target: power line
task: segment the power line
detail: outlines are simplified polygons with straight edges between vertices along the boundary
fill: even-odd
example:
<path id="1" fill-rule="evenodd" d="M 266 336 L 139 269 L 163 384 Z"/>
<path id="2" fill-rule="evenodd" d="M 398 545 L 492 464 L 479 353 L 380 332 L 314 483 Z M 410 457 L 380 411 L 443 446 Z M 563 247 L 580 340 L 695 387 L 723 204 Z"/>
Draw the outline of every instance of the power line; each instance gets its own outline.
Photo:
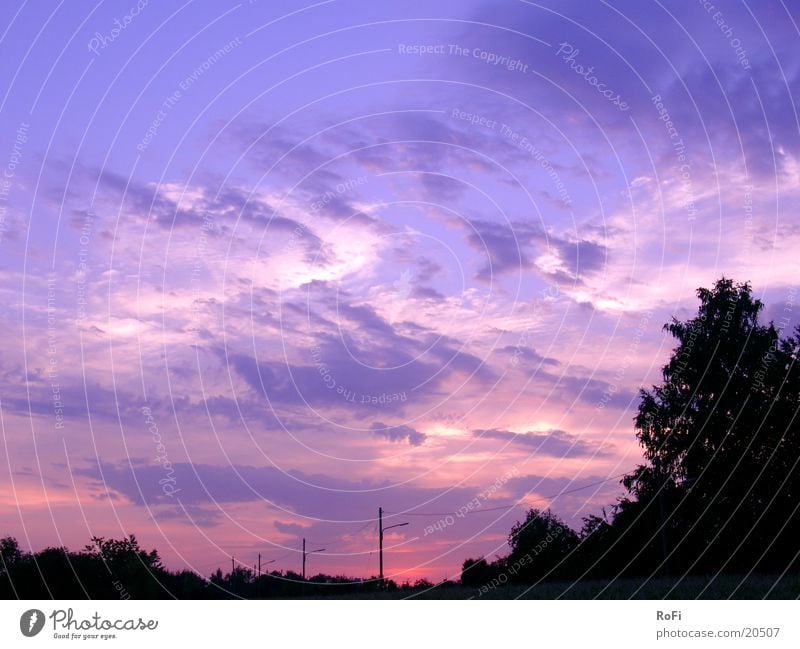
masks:
<path id="1" fill-rule="evenodd" d="M 380 506 L 378 510 L 379 546 L 379 580 L 382 587 L 384 583 L 383 562 L 383 543 L 385 530 L 405 526 L 410 523 L 406 522 L 391 525 L 384 528 L 383 523 L 383 510 Z"/>
<path id="2" fill-rule="evenodd" d="M 612 480 L 626 476 L 630 472 L 626 472 L 613 476 L 585 485 L 567 490 L 562 491 L 555 495 L 541 496 L 533 499 L 533 502 L 547 500 L 552 500 L 556 498 L 600 485 Z M 384 511 L 384 513 L 396 515 L 429 517 L 434 516 L 453 516 L 460 515 L 456 512 L 409 512 L 411 511 L 396 512 Z M 466 514 L 478 514 L 486 512 L 505 510 L 512 509 L 521 505 L 523 503 L 517 502 L 516 503 L 488 508 L 482 508 L 476 509 L 466 512 Z"/>
<path id="3" fill-rule="evenodd" d="M 376 544 L 376 539 L 378 531 L 378 521 L 376 520 L 371 530 L 370 535 L 370 540 L 369 547 L 373 549 Z M 367 555 L 366 559 L 365 570 L 369 575 L 370 566 L 374 550 L 371 549 L 368 553 L 364 553 Z"/>
<path id="4" fill-rule="evenodd" d="M 271 562 L 277 562 L 291 555 L 295 555 L 298 551 L 294 549 L 293 549 L 291 550 L 290 550 L 286 553 L 280 556 L 273 559 L 271 559 L 268 557 L 263 557 L 266 559 Z"/>
<path id="5" fill-rule="evenodd" d="M 555 499 L 562 496 L 585 490 L 628 475 L 629 471 L 584 485 L 565 490 L 553 495 L 534 497 L 533 502 Z M 397 512 L 382 510 L 383 514 L 424 517 L 447 516 L 461 515 L 457 512 L 413 512 L 409 511 Z M 357 535 L 371 525 L 373 526 L 372 535 L 373 542 L 376 530 L 380 535 L 381 521 L 381 512 L 378 518 L 367 520 L 364 525 L 355 530 L 344 535 L 350 537 Z M 465 514 L 476 514 L 495 511 L 509 510 L 522 505 L 521 501 L 493 507 L 470 510 Z M 327 542 L 312 542 L 316 545 L 333 546 L 344 542 L 348 539 L 339 536 L 337 540 L 331 540 Z M 277 562 L 298 551 L 290 550 L 290 551 L 270 561 L 270 563 Z M 235 558 L 231 555 L 232 569 L 235 564 Z M 372 550 L 368 554 L 367 562 L 372 557 Z M 305 553 L 303 549 L 303 563 L 305 563 Z M 306 539 L 303 539 L 305 547 Z M 216 563 L 208 565 L 220 565 Z"/>
<path id="6" fill-rule="evenodd" d="M 377 519 L 370 519 L 362 526 L 356 530 L 348 533 L 339 537 L 338 536 L 338 540 L 323 541 L 315 541 L 309 538 L 309 542 L 317 545 L 334 546 L 345 542 L 347 539 L 342 537 L 348 536 L 351 537 L 358 534 L 367 528 L 367 527 L 376 523 Z"/>

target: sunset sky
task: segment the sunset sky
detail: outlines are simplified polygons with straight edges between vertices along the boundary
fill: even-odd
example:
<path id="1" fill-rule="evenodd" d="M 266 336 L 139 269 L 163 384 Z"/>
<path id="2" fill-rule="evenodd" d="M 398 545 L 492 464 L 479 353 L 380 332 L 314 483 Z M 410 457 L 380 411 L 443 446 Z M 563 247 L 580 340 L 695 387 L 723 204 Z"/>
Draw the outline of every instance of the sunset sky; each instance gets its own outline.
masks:
<path id="1" fill-rule="evenodd" d="M 751 282 L 768 319 L 777 319 L 798 278 L 800 156 L 798 9 L 781 2 L 371 1 L 114 2 L 11 2 L 0 15 L 0 415 L 0 536 L 13 535 L 28 550 L 63 544 L 78 550 L 92 537 L 134 534 L 173 568 L 188 567 L 205 575 L 236 560 L 252 567 L 259 551 L 271 569 L 300 571 L 300 542 L 327 550 L 309 558 L 308 571 L 364 577 L 378 573 L 376 515 L 383 506 L 386 526 L 409 522 L 386 533 L 386 575 L 397 580 L 456 577 L 465 557 L 504 555 L 509 528 L 531 507 L 550 508 L 574 528 L 624 494 L 618 478 L 642 460 L 633 427 L 639 388 L 655 384 L 674 344 L 662 325 L 697 311 L 696 289 L 724 276 Z"/>

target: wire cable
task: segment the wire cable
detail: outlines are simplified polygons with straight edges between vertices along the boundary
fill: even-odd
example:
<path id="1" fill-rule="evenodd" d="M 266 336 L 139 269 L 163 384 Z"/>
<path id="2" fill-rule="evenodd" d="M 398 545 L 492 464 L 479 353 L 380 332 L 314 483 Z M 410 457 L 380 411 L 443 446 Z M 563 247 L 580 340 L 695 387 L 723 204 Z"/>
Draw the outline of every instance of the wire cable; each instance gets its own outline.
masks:
<path id="1" fill-rule="evenodd" d="M 552 500 L 556 498 L 600 485 L 612 480 L 620 478 L 629 474 L 629 472 L 625 472 L 614 476 L 585 485 L 562 491 L 554 495 L 534 497 L 533 502 L 548 500 Z M 412 516 L 430 517 L 435 516 L 457 516 L 458 512 L 412 512 L 410 511 L 396 512 L 385 511 L 384 513 L 393 515 Z M 478 514 L 488 512 L 512 509 L 523 504 L 518 501 L 516 503 L 488 508 L 480 508 L 466 512 L 466 514 Z"/>

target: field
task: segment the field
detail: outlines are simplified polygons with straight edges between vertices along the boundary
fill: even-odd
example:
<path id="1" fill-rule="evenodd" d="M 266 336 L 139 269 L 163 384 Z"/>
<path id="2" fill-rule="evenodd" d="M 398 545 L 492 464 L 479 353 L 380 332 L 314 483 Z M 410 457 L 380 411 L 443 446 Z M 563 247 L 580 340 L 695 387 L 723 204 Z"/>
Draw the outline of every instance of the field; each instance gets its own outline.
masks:
<path id="1" fill-rule="evenodd" d="M 313 599 L 457 599 L 528 599 L 543 600 L 566 599 L 648 599 L 652 600 L 669 599 L 800 599 L 800 576 L 794 575 L 780 579 L 776 576 L 753 575 L 749 577 L 728 575 L 715 578 L 699 576 L 681 578 L 621 579 L 612 581 L 558 582 L 544 583 L 532 586 L 514 585 L 482 590 L 456 585 L 424 589 L 401 589 L 380 593 L 349 594 L 340 596 L 318 597 Z"/>

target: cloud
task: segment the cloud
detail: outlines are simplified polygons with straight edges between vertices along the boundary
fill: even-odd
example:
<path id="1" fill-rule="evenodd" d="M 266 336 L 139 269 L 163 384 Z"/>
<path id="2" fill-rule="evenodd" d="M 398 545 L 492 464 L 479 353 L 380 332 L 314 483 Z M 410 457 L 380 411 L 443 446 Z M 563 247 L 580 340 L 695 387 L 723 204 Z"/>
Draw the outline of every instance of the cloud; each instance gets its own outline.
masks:
<path id="1" fill-rule="evenodd" d="M 215 348 L 214 353 L 223 360 L 258 394 L 277 404 L 348 407 L 352 409 L 377 408 L 404 410 L 412 400 L 416 405 L 436 397 L 436 393 L 453 375 L 482 387 L 495 378 L 495 373 L 484 360 L 464 348 L 464 344 L 433 329 L 388 323 L 372 306 L 340 300 L 334 288 L 316 285 L 313 302 L 317 308 L 310 312 L 308 305 L 303 318 L 312 324 L 311 330 L 303 332 L 305 344 L 296 346 L 296 356 L 290 362 L 265 355 L 262 360 L 244 352 Z M 301 305 L 296 305 L 298 315 L 303 311 Z M 410 336 L 400 331 L 414 332 Z"/>
<path id="2" fill-rule="evenodd" d="M 377 437 L 381 437 L 395 443 L 407 441 L 412 446 L 419 446 L 425 441 L 426 435 L 410 427 L 404 425 L 396 426 L 390 426 L 381 422 L 374 422 L 371 427 L 373 434 Z"/>
<path id="3" fill-rule="evenodd" d="M 557 241 L 556 243 L 563 266 L 563 270 L 575 278 L 590 274 L 602 269 L 607 259 L 609 252 L 606 247 L 593 242 L 584 240 L 575 242 Z"/>
<path id="4" fill-rule="evenodd" d="M 494 439 L 502 441 L 508 441 L 533 448 L 536 454 L 559 458 L 567 458 L 601 456 L 608 455 L 609 451 L 605 446 L 599 448 L 589 443 L 583 441 L 575 435 L 556 429 L 545 432 L 535 432 L 515 433 L 510 431 L 494 429 L 487 430 L 475 430 L 472 434 L 481 439 Z"/>
<path id="5" fill-rule="evenodd" d="M 476 278 L 485 281 L 490 281 L 493 275 L 526 269 L 532 267 L 532 260 L 526 248 L 531 242 L 528 228 L 515 228 L 510 224 L 497 224 L 483 220 L 475 219 L 470 222 L 470 230 L 467 236 L 467 240 L 474 249 L 486 255 L 487 263 L 479 269 Z"/>
<path id="6" fill-rule="evenodd" d="M 543 366 L 542 365 L 556 366 L 561 363 L 556 359 L 551 357 L 546 357 L 540 354 L 533 348 L 520 345 L 515 346 L 505 346 L 499 350 L 511 355 L 514 359 L 515 357 L 519 362 L 523 362 L 533 365 Z"/>
<path id="7" fill-rule="evenodd" d="M 167 473 L 161 465 L 132 460 L 127 462 L 92 464 L 88 466 L 73 468 L 73 475 L 88 479 L 93 486 L 117 492 L 137 505 L 153 508 L 156 513 L 166 511 L 174 513 L 182 509 L 203 508 L 206 519 L 216 521 L 216 513 L 225 516 L 233 504 L 259 503 L 268 508 L 272 516 L 292 515 L 310 522 L 357 522 L 369 519 L 381 503 L 388 511 L 403 511 L 427 503 L 455 510 L 475 495 L 475 489 L 467 487 L 427 487 L 408 484 L 396 488 L 389 480 L 362 479 L 349 480 L 316 473 L 312 474 L 297 470 L 284 470 L 271 466 L 195 464 L 180 462 L 171 465 L 174 491 L 173 497 L 164 493 L 160 482 L 168 478 Z"/>
<path id="8" fill-rule="evenodd" d="M 578 477 L 561 477 L 534 475 L 517 476 L 509 479 L 505 486 L 513 499 L 521 500 L 535 496 L 538 500 L 531 505 L 539 508 L 550 507 L 557 512 L 563 512 L 568 516 L 576 518 L 581 512 L 596 513 L 600 507 L 608 505 L 624 492 L 620 482 L 620 477 L 601 474 L 591 474 Z"/>
<path id="9" fill-rule="evenodd" d="M 610 252 L 606 246 L 587 239 L 573 239 L 559 236 L 528 223 L 519 222 L 497 223 L 480 219 L 474 219 L 468 222 L 467 241 L 473 248 L 486 256 L 488 262 L 478 270 L 476 279 L 490 281 L 492 276 L 529 270 L 536 270 L 543 276 L 575 283 L 585 276 L 591 275 L 603 269 Z"/>
<path id="10" fill-rule="evenodd" d="M 426 525 L 440 518 L 439 512 L 457 512 L 477 497 L 487 506 L 510 505 L 507 513 L 489 517 L 467 516 L 453 532 L 460 537 L 486 530 L 486 525 L 499 524 L 501 533 L 505 533 L 514 520 L 522 517 L 525 499 L 535 496 L 541 501 L 531 506 L 551 506 L 560 516 L 574 516 L 591 502 L 598 506 L 611 503 L 621 490 L 618 478 L 595 474 L 575 478 L 532 474 L 518 475 L 507 480 L 500 491 L 490 501 L 481 496 L 494 478 L 473 486 L 426 487 L 407 483 L 397 488 L 387 480 L 350 480 L 269 466 L 196 464 L 178 463 L 173 465 L 175 494 L 171 497 L 164 494 L 159 483 L 166 476 L 163 466 L 137 461 L 73 466 L 72 473 L 105 493 L 118 494 L 141 507 L 146 507 L 153 517 L 168 519 L 190 526 L 215 527 L 245 511 L 272 520 L 278 533 L 313 538 L 352 537 L 356 527 L 363 529 L 373 523 L 379 505 L 384 508 L 385 521 L 404 521 L 403 512 L 415 512 L 416 517 L 426 512 L 437 512 L 430 518 L 413 518 L 412 532 L 420 537 Z"/>
<path id="11" fill-rule="evenodd" d="M 601 403 L 607 408 L 627 409 L 636 403 L 637 392 L 614 385 L 606 381 L 585 376 L 565 374 L 558 375 L 540 370 L 536 375 L 537 379 L 544 380 L 562 395 L 564 399 L 572 402 L 579 401 L 585 404 L 597 406 Z"/>
<path id="12" fill-rule="evenodd" d="M 45 380 L 45 375 L 28 373 L 28 385 L 25 389 L 17 383 L 6 383 L 8 376 L 4 375 L 0 380 L 0 387 L 4 388 L 3 410 L 25 416 L 36 415 L 55 418 L 57 414 L 65 420 L 83 420 L 91 413 L 91 417 L 101 417 L 110 421 L 127 420 L 134 420 L 143 402 L 142 398 L 121 388 L 110 390 L 93 379 L 82 377 L 55 374 L 53 378 Z"/>

